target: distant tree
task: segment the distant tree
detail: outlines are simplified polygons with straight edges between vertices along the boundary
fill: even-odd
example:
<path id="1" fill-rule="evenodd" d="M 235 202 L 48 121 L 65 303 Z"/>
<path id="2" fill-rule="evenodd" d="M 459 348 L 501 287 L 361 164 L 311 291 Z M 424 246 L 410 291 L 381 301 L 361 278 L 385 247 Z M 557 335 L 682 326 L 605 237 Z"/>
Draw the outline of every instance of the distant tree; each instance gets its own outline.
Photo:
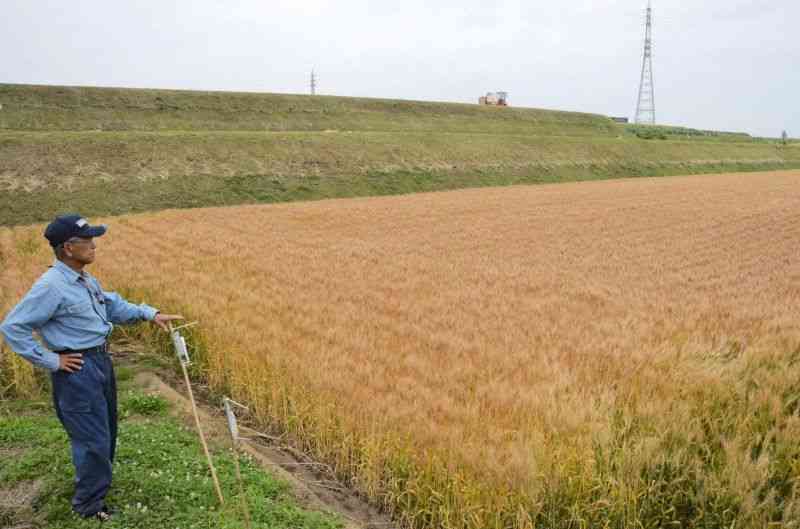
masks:
<path id="1" fill-rule="evenodd" d="M 786 130 L 784 130 L 781 137 L 782 138 L 782 142 L 785 146 L 788 142 L 788 135 Z"/>

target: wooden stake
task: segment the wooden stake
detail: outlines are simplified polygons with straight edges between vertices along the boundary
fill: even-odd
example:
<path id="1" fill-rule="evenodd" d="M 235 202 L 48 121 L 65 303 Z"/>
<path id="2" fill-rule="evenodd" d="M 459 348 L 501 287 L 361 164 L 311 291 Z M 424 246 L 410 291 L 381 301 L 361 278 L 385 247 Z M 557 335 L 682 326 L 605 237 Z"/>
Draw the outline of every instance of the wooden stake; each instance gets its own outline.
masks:
<path id="1" fill-rule="evenodd" d="M 239 454 L 239 447 L 238 428 L 236 423 L 236 419 L 231 403 L 242 406 L 224 396 L 224 403 L 225 411 L 231 436 L 237 481 L 238 483 L 242 509 L 244 513 L 246 525 L 247 529 L 252 529 L 250 514 L 240 469 Z"/>
<path id="2" fill-rule="evenodd" d="M 239 455 L 237 444 L 238 443 L 234 442 L 234 456 L 236 475 L 239 486 L 239 489 L 242 507 L 244 512 L 246 527 L 250 529 L 252 528 L 250 514 L 242 478 L 240 470 Z"/>
<path id="3" fill-rule="evenodd" d="M 198 412 L 186 366 L 184 362 L 180 361 L 183 374 L 192 407 L 194 417 L 196 426 L 204 451 L 212 477 L 214 485 L 220 504 L 224 506 L 224 499 L 218 479 L 201 425 Z M 168 322 L 170 333 L 174 332 L 171 322 Z"/>

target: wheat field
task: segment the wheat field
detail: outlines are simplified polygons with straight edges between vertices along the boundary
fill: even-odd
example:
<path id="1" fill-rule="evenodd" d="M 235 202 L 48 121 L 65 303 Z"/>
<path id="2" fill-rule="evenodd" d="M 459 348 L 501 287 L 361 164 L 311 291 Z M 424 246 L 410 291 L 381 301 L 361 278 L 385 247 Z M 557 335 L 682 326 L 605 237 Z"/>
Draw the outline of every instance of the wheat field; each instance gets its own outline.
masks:
<path id="1" fill-rule="evenodd" d="M 108 288 L 201 322 L 191 339 L 209 385 L 251 405 L 259 420 L 334 467 L 341 477 L 390 510 L 408 527 L 799 527 L 800 511 L 800 265 L 796 259 L 800 232 L 800 172 L 788 171 L 482 189 L 388 197 L 174 211 L 104 219 L 111 229 L 98 243 L 98 262 L 90 269 Z M 9 309 L 51 259 L 38 226 L 0 229 L 0 311 Z M 30 371 L 6 352 L 5 365 L 21 388 L 31 380 Z"/>

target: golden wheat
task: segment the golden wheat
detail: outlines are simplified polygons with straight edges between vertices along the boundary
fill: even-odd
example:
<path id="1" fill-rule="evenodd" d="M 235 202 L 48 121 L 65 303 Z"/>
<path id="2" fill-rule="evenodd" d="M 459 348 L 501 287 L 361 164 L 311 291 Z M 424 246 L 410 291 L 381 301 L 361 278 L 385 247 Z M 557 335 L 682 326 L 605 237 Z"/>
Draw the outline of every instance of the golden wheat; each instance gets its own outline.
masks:
<path id="1" fill-rule="evenodd" d="M 632 527 L 643 521 L 690 520 L 690 515 L 651 506 L 658 494 L 647 477 L 673 463 L 689 476 L 703 476 L 704 495 L 732 499 L 734 519 L 758 525 L 776 516 L 753 489 L 768 481 L 768 462 L 746 457 L 752 450 L 750 411 L 764 408 L 774 424 L 762 435 L 789 443 L 800 430 L 793 413 L 782 413 L 787 393 L 800 391 L 790 378 L 800 373 L 789 360 L 800 343 L 800 265 L 796 259 L 800 230 L 800 173 L 781 172 L 500 188 L 297 204 L 173 211 L 109 219 L 110 233 L 98 241 L 99 262 L 91 269 L 110 288 L 128 288 L 165 309 L 178 308 L 201 322 L 206 375 L 213 386 L 251 404 L 262 420 L 291 433 L 296 442 L 332 464 L 345 477 L 412 526 L 474 527 L 579 526 L 612 519 L 611 526 Z M 3 306 L 10 307 L 50 259 L 44 245 L 29 247 L 42 228 L 1 230 Z M 718 467 L 708 468 L 691 446 L 709 442 L 708 429 L 731 420 L 710 453 L 726 454 Z M 796 486 L 782 496 L 781 513 L 799 513 Z M 715 412 L 729 393 L 739 412 Z M 749 375 L 761 389 L 752 391 L 743 385 Z"/>

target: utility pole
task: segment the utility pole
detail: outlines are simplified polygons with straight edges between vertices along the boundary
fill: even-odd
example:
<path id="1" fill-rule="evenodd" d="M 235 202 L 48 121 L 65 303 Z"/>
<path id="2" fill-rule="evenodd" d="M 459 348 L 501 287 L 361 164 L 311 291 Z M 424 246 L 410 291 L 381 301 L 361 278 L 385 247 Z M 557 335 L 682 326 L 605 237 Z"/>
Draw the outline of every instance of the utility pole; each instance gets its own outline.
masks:
<path id="1" fill-rule="evenodd" d="M 648 4 L 646 12 L 646 25 L 643 57 L 636 112 L 635 123 L 640 124 L 656 125 L 655 113 L 654 89 L 652 61 L 652 11 L 651 0 L 648 0 Z"/>
<path id="2" fill-rule="evenodd" d="M 310 87 L 311 91 L 311 95 L 316 95 L 316 91 L 317 81 L 314 69 L 312 69 L 311 74 Z"/>

